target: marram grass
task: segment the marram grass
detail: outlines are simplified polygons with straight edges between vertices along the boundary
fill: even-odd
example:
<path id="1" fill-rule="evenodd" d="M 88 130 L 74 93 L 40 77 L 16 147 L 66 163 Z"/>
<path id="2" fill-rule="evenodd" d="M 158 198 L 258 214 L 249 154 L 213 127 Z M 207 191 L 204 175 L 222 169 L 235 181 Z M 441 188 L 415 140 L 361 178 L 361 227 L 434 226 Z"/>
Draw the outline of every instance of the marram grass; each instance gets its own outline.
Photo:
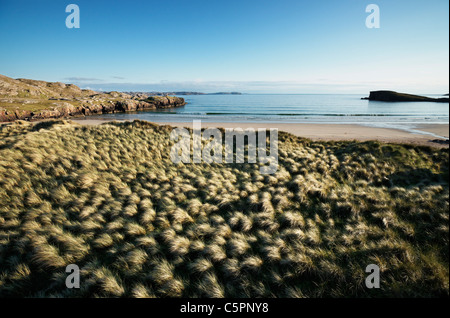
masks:
<path id="1" fill-rule="evenodd" d="M 115 123 L 89 127 L 66 121 L 53 121 L 34 125 L 20 122 L 0 126 L 0 297 L 410 297 L 449 296 L 449 150 L 369 142 L 315 142 L 280 132 L 278 173 L 270 176 L 259 174 L 259 164 L 173 164 L 170 160 L 170 127 L 160 127 L 145 122 Z M 365 288 L 365 267 L 375 263 L 381 268 L 381 289 Z M 81 289 L 67 289 L 65 267 L 76 263 L 81 269 Z"/>

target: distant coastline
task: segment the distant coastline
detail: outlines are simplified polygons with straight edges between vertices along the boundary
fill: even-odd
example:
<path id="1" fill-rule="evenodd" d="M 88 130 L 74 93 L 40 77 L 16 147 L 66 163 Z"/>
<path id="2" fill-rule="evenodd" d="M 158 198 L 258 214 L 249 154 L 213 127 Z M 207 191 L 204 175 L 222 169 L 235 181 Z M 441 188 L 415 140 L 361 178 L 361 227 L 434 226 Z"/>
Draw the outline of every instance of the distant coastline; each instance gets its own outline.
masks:
<path id="1" fill-rule="evenodd" d="M 174 91 L 172 92 L 123 92 L 125 93 L 133 96 L 141 94 L 149 96 L 180 96 L 199 95 L 242 95 L 242 93 L 240 92 L 224 92 L 206 93 L 202 92 L 182 91 Z"/>

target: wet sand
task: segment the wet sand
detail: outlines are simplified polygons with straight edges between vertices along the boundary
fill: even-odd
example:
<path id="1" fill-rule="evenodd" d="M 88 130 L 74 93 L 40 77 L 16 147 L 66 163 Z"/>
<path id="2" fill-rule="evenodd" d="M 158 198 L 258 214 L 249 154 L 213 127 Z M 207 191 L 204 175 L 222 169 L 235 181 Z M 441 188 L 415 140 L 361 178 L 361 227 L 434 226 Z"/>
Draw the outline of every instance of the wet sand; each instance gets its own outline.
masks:
<path id="1" fill-rule="evenodd" d="M 416 129 L 419 130 L 432 133 L 437 135 L 442 136 L 448 139 L 449 137 L 449 124 L 423 124 L 417 126 Z"/>

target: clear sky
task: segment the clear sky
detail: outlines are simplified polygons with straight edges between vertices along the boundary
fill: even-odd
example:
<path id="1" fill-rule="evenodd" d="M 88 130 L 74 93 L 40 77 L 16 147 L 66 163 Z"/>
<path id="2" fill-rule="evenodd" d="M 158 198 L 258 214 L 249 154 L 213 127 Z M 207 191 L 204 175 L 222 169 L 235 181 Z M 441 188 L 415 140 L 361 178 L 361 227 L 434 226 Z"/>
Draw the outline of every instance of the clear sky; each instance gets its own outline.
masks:
<path id="1" fill-rule="evenodd" d="M 414 93 L 449 93 L 449 0 L 323 0 L 319 1 L 281 0 L 198 0 L 124 1 L 41 0 L 37 1 L 0 0 L 0 74 L 16 78 L 28 78 L 70 83 L 101 90 L 133 90 L 156 91 L 183 90 L 212 92 L 219 91 L 238 91 L 252 93 L 366 93 L 370 90 L 389 89 Z M 66 6 L 71 3 L 77 4 L 80 9 L 80 29 L 66 29 Z M 380 7 L 380 29 L 366 28 L 366 6 L 373 3 Z"/>

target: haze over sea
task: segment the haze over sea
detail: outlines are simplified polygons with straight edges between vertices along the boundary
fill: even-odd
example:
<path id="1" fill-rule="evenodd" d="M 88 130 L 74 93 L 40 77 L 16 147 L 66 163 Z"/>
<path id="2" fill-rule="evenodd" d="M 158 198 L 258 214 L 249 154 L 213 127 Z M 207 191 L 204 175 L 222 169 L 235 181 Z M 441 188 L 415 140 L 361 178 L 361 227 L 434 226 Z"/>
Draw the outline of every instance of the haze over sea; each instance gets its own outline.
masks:
<path id="1" fill-rule="evenodd" d="M 128 120 L 140 119 L 155 122 L 190 122 L 194 120 L 201 120 L 205 122 L 245 122 L 268 123 L 321 123 L 344 124 L 360 124 L 378 127 L 396 128 L 410 130 L 419 124 L 449 124 L 449 111 L 447 103 L 420 102 L 385 102 L 361 100 L 361 94 L 303 94 L 299 95 L 251 94 L 241 95 L 196 95 L 182 96 L 187 100 L 187 105 L 179 108 L 153 111 L 144 111 L 128 113 L 105 114 L 98 116 L 91 116 L 87 119 Z M 440 95 L 426 95 L 432 97 L 440 97 Z"/>

